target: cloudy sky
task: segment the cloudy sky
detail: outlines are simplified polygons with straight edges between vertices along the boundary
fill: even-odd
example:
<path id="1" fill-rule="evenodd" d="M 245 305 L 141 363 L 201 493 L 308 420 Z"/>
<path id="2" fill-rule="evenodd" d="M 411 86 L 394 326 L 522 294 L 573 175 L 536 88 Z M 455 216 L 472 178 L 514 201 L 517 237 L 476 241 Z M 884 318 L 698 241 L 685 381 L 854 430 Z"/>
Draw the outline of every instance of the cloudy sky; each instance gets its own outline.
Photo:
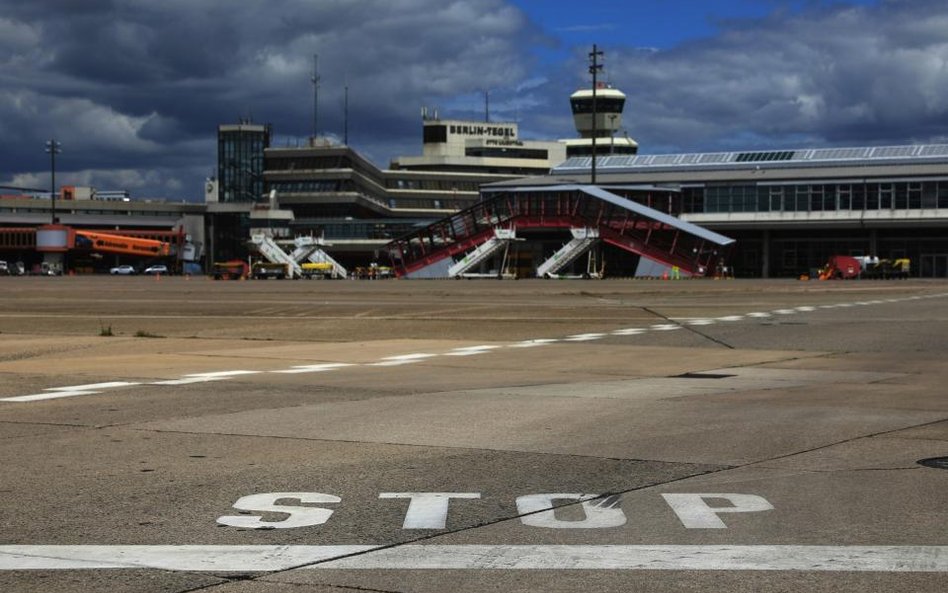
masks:
<path id="1" fill-rule="evenodd" d="M 941 142 L 948 136 L 948 3 L 943 0 L 658 0 L 570 2 L 551 0 L 0 0 L 0 185 L 43 188 L 49 185 L 49 157 L 43 152 L 46 139 L 55 138 L 63 145 L 57 161 L 57 182 L 131 191 L 134 196 L 195 201 L 216 166 L 216 126 L 243 118 L 273 125 L 277 145 L 304 141 L 313 127 L 312 84 L 313 54 L 320 55 L 319 133 L 342 137 L 344 86 L 349 86 L 349 144 L 384 167 L 393 157 L 421 153 L 420 107 L 437 107 L 442 117 L 483 118 L 485 92 L 489 92 L 492 120 L 519 121 L 523 138 L 546 139 L 573 136 L 567 96 L 588 81 L 586 54 L 595 42 L 605 51 L 606 77 L 629 96 L 624 123 L 643 153 Z"/>

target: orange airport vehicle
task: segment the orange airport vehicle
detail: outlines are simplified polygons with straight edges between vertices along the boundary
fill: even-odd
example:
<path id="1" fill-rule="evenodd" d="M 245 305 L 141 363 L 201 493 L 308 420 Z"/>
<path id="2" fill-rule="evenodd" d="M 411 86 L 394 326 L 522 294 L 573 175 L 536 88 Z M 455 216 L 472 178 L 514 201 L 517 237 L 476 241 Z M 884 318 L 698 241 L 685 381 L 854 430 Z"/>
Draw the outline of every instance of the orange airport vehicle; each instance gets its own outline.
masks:
<path id="1" fill-rule="evenodd" d="M 75 236 L 74 245 L 81 248 L 85 247 L 97 251 L 110 253 L 158 257 L 163 257 L 171 255 L 171 244 L 163 241 L 83 230 L 74 230 Z"/>

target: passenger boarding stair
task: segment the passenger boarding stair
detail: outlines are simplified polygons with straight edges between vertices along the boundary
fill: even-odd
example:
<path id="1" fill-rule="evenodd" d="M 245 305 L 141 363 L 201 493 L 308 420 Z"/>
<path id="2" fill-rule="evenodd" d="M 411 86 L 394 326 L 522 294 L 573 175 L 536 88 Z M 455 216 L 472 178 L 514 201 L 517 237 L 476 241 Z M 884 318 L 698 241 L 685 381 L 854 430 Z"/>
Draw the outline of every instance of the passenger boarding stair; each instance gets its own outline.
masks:
<path id="1" fill-rule="evenodd" d="M 348 273 L 346 269 L 322 249 L 323 243 L 321 239 L 305 236 L 299 236 L 294 239 L 295 250 L 289 255 L 294 261 L 299 262 L 307 261 L 311 263 L 320 264 L 330 264 L 332 267 L 332 278 L 344 279 L 348 277 Z"/>
<path id="2" fill-rule="evenodd" d="M 573 239 L 565 245 L 548 259 L 539 265 L 536 272 L 537 277 L 543 278 L 554 275 L 586 253 L 599 241 L 599 233 L 597 229 L 589 228 L 570 228 Z"/>
<path id="3" fill-rule="evenodd" d="M 592 229 L 603 243 L 670 267 L 676 267 L 686 274 L 700 276 L 709 275 L 729 252 L 734 240 L 646 205 L 671 203 L 678 191 L 659 187 L 626 187 L 610 191 L 596 186 L 564 184 L 551 186 L 498 187 L 482 190 L 482 199 L 476 204 L 392 241 L 385 248 L 398 277 L 443 277 L 449 266 L 448 277 L 456 277 L 490 255 L 486 251 L 500 248 L 501 241 L 496 229 L 506 229 L 510 235 L 555 229 Z M 579 241 L 555 256 L 556 261 L 544 261 L 545 273 L 559 265 L 560 260 L 578 257 L 583 242 Z M 455 263 L 452 258 L 466 253 L 465 257 Z"/>
<path id="4" fill-rule="evenodd" d="M 251 234 L 251 242 L 262 256 L 270 262 L 275 263 L 286 264 L 288 271 L 289 278 L 298 278 L 302 276 L 302 270 L 298 262 L 281 248 L 270 236 L 260 233 Z"/>
<path id="5" fill-rule="evenodd" d="M 498 228 L 494 230 L 494 236 L 481 243 L 478 247 L 466 255 L 449 267 L 448 272 L 449 277 L 458 277 L 464 275 L 477 266 L 491 257 L 499 251 L 507 247 L 511 241 L 516 240 L 516 234 L 514 230 Z"/>

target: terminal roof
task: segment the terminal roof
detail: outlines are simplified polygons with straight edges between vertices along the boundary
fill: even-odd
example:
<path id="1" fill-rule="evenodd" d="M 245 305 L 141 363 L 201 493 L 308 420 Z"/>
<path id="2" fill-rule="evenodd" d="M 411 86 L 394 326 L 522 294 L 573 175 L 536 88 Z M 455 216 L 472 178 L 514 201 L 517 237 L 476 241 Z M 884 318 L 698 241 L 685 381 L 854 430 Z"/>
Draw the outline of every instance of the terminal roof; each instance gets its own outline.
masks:
<path id="1" fill-rule="evenodd" d="M 597 169 L 605 173 L 660 171 L 695 171 L 699 170 L 785 168 L 832 166 L 852 166 L 884 164 L 915 164 L 948 163 L 948 144 L 929 144 L 923 145 L 806 149 L 648 155 L 606 155 L 597 157 Z M 570 157 L 553 170 L 553 174 L 566 174 L 588 171 L 591 165 L 591 156 Z"/>

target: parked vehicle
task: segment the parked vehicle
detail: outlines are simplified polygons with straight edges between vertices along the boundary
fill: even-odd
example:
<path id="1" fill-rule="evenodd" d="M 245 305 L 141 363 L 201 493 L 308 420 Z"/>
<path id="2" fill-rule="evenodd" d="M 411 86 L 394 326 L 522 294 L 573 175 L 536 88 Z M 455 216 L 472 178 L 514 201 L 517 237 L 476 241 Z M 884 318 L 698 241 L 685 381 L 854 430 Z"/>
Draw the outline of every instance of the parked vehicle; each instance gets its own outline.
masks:
<path id="1" fill-rule="evenodd" d="M 241 260 L 231 260 L 224 262 L 215 262 L 213 265 L 212 275 L 215 280 L 240 280 L 246 278 L 249 273 L 249 267 L 247 263 Z"/>
<path id="2" fill-rule="evenodd" d="M 110 274 L 115 275 L 133 275 L 137 273 L 136 269 L 130 265 L 119 265 L 121 266 L 114 267 L 110 269 Z"/>
<path id="3" fill-rule="evenodd" d="M 0 260 L 0 275 L 9 275 L 11 274 L 11 270 L 6 261 L 2 260 Z"/>
<path id="4" fill-rule="evenodd" d="M 289 276 L 288 268 L 287 264 L 282 263 L 258 262 L 253 264 L 251 276 L 255 279 L 267 279 L 272 278 L 279 279 L 283 279 Z"/>
<path id="5" fill-rule="evenodd" d="M 143 274 L 150 275 L 159 275 L 157 274 L 165 275 L 169 274 L 169 270 L 166 265 L 160 264 L 150 266 L 143 271 Z"/>

